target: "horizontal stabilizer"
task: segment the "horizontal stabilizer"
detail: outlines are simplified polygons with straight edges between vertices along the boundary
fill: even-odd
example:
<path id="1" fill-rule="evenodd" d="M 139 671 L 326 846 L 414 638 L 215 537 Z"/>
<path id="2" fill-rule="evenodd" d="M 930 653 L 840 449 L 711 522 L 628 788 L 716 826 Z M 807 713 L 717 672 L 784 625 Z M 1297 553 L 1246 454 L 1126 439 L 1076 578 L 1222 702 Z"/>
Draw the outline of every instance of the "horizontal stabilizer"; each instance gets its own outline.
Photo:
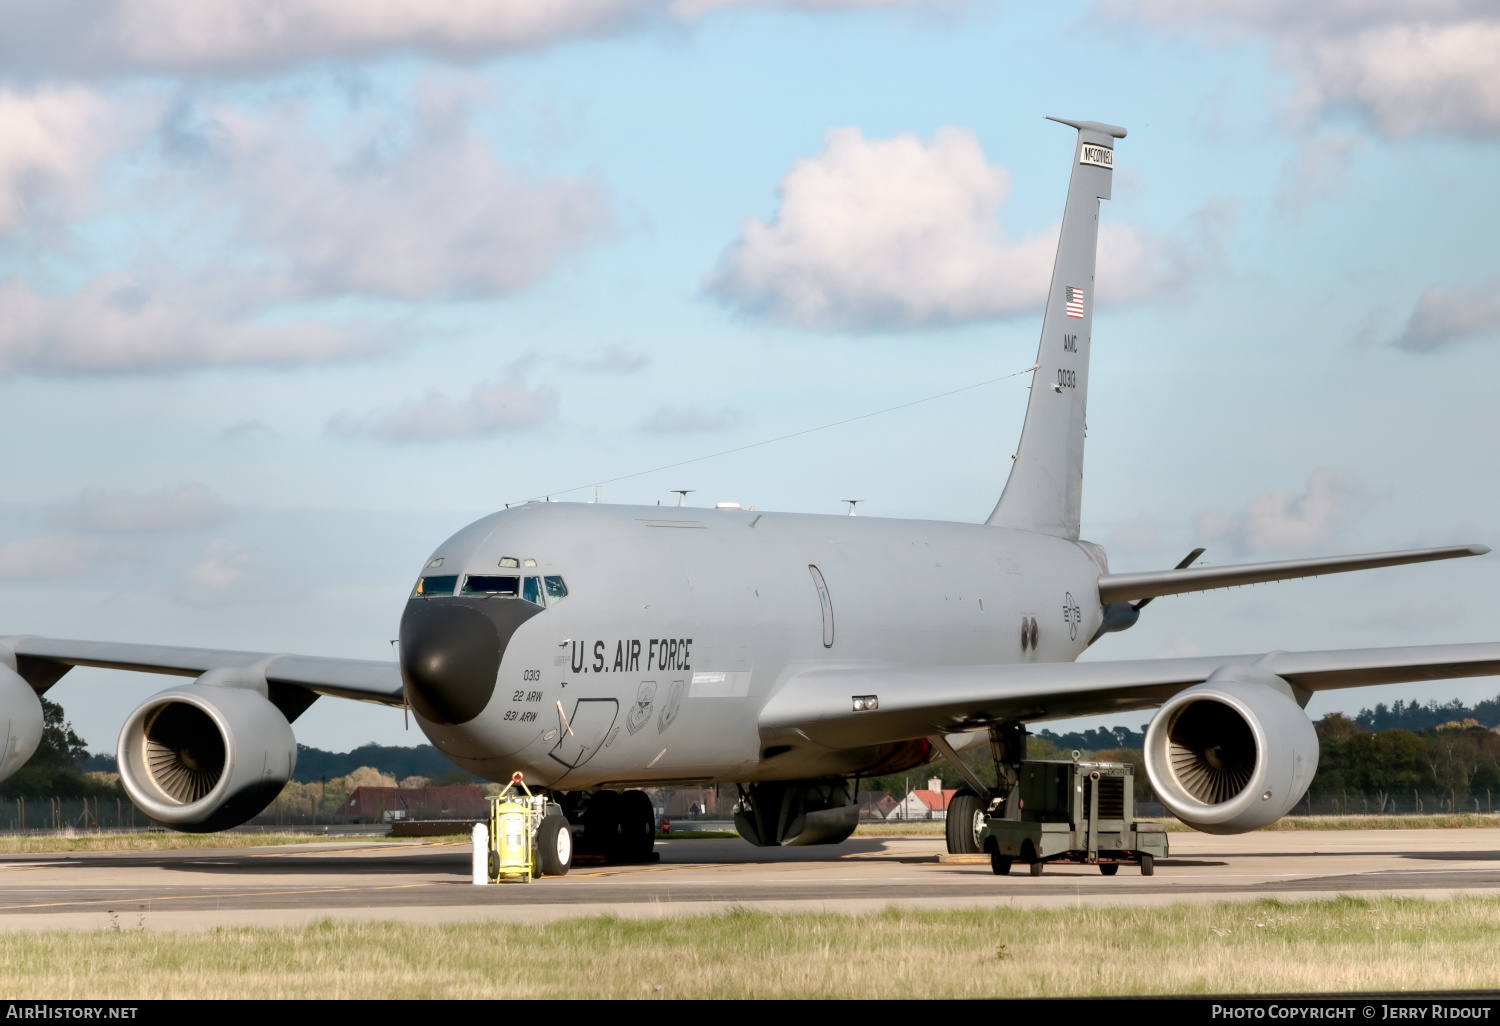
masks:
<path id="1" fill-rule="evenodd" d="M 1196 567 L 1188 569 L 1102 575 L 1099 579 L 1100 601 L 1106 603 L 1148 599 L 1162 596 L 1414 563 L 1482 555 L 1491 551 L 1485 545 L 1463 545 L 1435 548 L 1225 566 Z"/>

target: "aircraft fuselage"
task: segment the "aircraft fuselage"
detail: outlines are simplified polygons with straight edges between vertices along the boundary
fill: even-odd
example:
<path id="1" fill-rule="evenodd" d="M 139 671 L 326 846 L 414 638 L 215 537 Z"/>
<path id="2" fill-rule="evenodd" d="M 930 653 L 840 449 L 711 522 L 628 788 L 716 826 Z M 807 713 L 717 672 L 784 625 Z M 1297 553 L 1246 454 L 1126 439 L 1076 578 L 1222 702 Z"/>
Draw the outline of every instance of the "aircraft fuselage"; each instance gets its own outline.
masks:
<path id="1" fill-rule="evenodd" d="M 433 552 L 430 576 L 457 577 L 456 594 L 411 597 L 402 622 L 402 665 L 407 694 L 421 729 L 451 760 L 482 776 L 500 781 L 519 769 L 540 785 L 569 789 L 663 782 L 751 782 L 879 771 L 895 748 L 835 751 L 809 743 L 763 749 L 756 716 L 771 696 L 808 670 L 1072 661 L 1102 621 L 1096 581 L 1104 570 L 1085 543 L 996 527 L 958 523 L 676 507 L 535 503 L 500 511 L 461 530 Z M 568 597 L 547 606 L 517 598 L 463 593 L 470 576 L 562 577 Z"/>

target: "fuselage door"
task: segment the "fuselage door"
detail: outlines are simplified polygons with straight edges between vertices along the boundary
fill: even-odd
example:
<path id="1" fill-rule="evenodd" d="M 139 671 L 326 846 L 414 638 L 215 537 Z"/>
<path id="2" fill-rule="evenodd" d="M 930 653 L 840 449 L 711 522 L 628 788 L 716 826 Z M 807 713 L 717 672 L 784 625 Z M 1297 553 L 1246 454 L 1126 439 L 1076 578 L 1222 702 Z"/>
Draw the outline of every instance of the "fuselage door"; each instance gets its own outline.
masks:
<path id="1" fill-rule="evenodd" d="M 819 598 L 822 616 L 822 635 L 823 643 L 826 648 L 831 648 L 834 640 L 834 621 L 830 595 L 825 581 L 817 565 L 808 565 Z"/>
<path id="2" fill-rule="evenodd" d="M 601 747 L 618 713 L 618 702 L 613 699 L 584 699 L 578 701 L 561 727 L 559 740 L 549 753 L 554 759 L 571 768 L 576 768 L 587 762 Z"/>

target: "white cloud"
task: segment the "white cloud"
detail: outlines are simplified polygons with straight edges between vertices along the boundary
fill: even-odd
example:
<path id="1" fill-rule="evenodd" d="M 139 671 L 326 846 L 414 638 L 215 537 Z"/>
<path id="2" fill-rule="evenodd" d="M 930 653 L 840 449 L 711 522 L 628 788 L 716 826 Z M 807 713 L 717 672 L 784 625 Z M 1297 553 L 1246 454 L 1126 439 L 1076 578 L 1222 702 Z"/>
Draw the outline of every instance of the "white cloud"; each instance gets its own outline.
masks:
<path id="1" fill-rule="evenodd" d="M 1055 241 L 1049 233 L 1013 240 L 1006 237 L 996 218 L 1011 188 L 1007 169 L 988 163 L 973 132 L 951 127 L 939 129 L 929 143 L 909 132 L 890 139 L 867 139 L 857 127 L 829 130 L 823 152 L 813 159 L 799 159 L 779 184 L 780 207 L 770 224 L 754 216 L 741 223 L 741 238 L 729 248 L 707 289 L 745 311 L 803 326 L 840 329 L 895 327 L 996 316 L 1032 308 L 1045 293 Z"/>
<path id="2" fill-rule="evenodd" d="M 1500 275 L 1476 286 L 1430 287 L 1424 290 L 1395 345 L 1400 348 L 1417 352 L 1431 352 L 1485 337 L 1500 336 Z"/>
<path id="3" fill-rule="evenodd" d="M 693 19 L 713 11 L 734 8 L 758 7 L 831 11 L 904 6 L 957 6 L 952 0 L 673 0 L 671 6 L 672 12 L 684 18 Z"/>
<path id="4" fill-rule="evenodd" d="M 805 327 L 835 330 L 897 329 L 998 318 L 1038 308 L 1044 303 L 1056 248 L 1057 227 L 1019 238 L 1008 237 L 997 218 L 1010 190 L 1010 173 L 987 162 L 976 135 L 964 128 L 939 128 L 929 142 L 909 133 L 886 139 L 868 139 L 856 128 L 833 129 L 826 135 L 824 151 L 813 159 L 799 159 L 779 184 L 780 206 L 771 222 L 749 217 L 704 288 L 713 295 L 746 313 Z M 1099 257 L 1100 302 L 1142 301 L 1169 289 L 1180 293 L 1185 282 L 1214 260 L 1215 247 L 1163 238 L 1131 226 L 1107 225 L 1100 234 Z M 1213 227 L 1217 211 L 1200 217 L 1201 226 Z"/>
<path id="5" fill-rule="evenodd" d="M 1102 9 L 1116 17 L 1143 20 L 1167 31 L 1198 30 L 1219 41 L 1263 36 L 1275 45 L 1275 60 L 1299 77 L 1301 106 L 1316 115 L 1338 109 L 1353 109 L 1386 135 L 1403 135 L 1427 129 L 1462 135 L 1500 133 L 1500 12 L 1490 0 L 1339 0 L 1314 5 L 1293 0 L 1230 0 L 1103 0 Z"/>
<path id="6" fill-rule="evenodd" d="M 1406 135 L 1430 127 L 1453 133 L 1500 134 L 1500 17 L 1491 5 L 1488 18 L 1443 25 L 1424 24 L 1420 9 L 1413 5 L 1413 22 L 1372 27 L 1347 38 L 1319 39 L 1299 49 L 1297 66 L 1304 69 L 1308 101 L 1321 107 L 1348 105 L 1364 111 L 1387 135 Z"/>
<path id="7" fill-rule="evenodd" d="M 696 406 L 683 407 L 663 406 L 655 411 L 642 422 L 641 429 L 649 433 L 678 434 L 717 433 L 730 430 L 742 424 L 746 419 L 743 411 L 732 409 L 710 412 Z"/>
<path id="8" fill-rule="evenodd" d="M 37 293 L 28 282 L 15 278 L 0 283 L 0 375 L 25 371 L 80 372 L 100 373 L 249 363 L 283 365 L 330 361 L 366 354 L 382 348 L 384 336 L 306 319 L 277 322 L 250 319 L 258 311 L 241 309 L 261 291 L 260 284 L 222 281 L 217 289 L 198 289 L 178 280 L 162 281 L 115 271 L 90 280 L 74 293 L 50 296 Z M 227 296 L 237 285 L 245 290 L 240 297 Z"/>
<path id="9" fill-rule="evenodd" d="M 293 103 L 253 114 L 227 105 L 206 109 L 195 139 L 210 153 L 189 175 L 199 211 L 238 211 L 237 237 L 264 253 L 291 288 L 309 296 L 365 295 L 407 300 L 503 296 L 535 283 L 565 254 L 585 248 L 611 229 L 609 202 L 603 185 L 562 177 L 534 181 L 499 162 L 489 141 L 471 129 L 471 108 L 483 100 L 483 90 L 460 81 L 429 81 L 419 89 L 410 125 L 347 125 L 344 134 L 330 133 L 311 124 L 307 106 Z"/>
<path id="10" fill-rule="evenodd" d="M 1368 506 L 1368 496 L 1361 482 L 1353 474 L 1322 469 L 1312 475 L 1303 494 L 1295 495 L 1284 489 L 1266 491 L 1253 497 L 1244 510 L 1231 512 L 1218 507 L 1200 512 L 1196 518 L 1197 533 L 1205 542 L 1220 541 L 1239 551 L 1265 553 L 1305 551 L 1328 544 Z"/>
<path id="11" fill-rule="evenodd" d="M 140 557 L 140 550 L 133 543 L 98 539 L 70 533 L 61 533 L 0 544 L 0 579 L 35 579 L 76 576 L 107 565 Z"/>
<path id="12" fill-rule="evenodd" d="M 42 287 L 21 276 L 0 281 L 0 371 L 117 372 L 235 364 L 295 365 L 371 355 L 395 339 L 390 329 L 372 331 L 350 321 L 347 305 L 329 313 L 309 304 L 360 296 L 401 302 L 508 295 L 536 283 L 566 255 L 590 245 L 610 229 L 609 201 L 602 185 L 566 178 L 533 180 L 505 166 L 471 124 L 472 110 L 483 94 L 463 79 L 430 80 L 417 90 L 409 117 L 381 120 L 356 114 L 335 124 L 314 126 L 308 105 L 291 102 L 252 112 L 225 104 L 181 112 L 161 135 L 163 161 L 138 146 L 131 210 L 146 241 L 133 267 L 99 272 L 68 288 Z M 46 180 L 18 155 L 46 148 L 8 143 L 0 131 L 0 229 L 26 215 L 25 199 Z M 132 120 L 142 105 L 71 93 L 58 103 L 56 135 L 90 135 L 93 121 Z M 93 204 L 102 207 L 103 185 L 82 179 L 97 172 L 98 156 L 77 156 L 51 156 L 65 182 L 46 195 L 94 190 Z M 140 141 L 137 136 L 100 130 L 98 137 Z M 38 120 L 45 103 L 26 108 Z M 171 253 L 171 263 L 144 254 Z"/>
<path id="13" fill-rule="evenodd" d="M 199 530 L 221 524 L 230 519 L 232 511 L 203 485 L 195 482 L 184 482 L 179 485 L 147 493 L 94 491 L 85 493 L 77 502 L 58 511 L 55 516 L 58 522 L 74 529 L 97 532 L 174 532 Z"/>
<path id="14" fill-rule="evenodd" d="M 328 422 L 327 429 L 333 435 L 345 438 L 365 437 L 394 443 L 429 442 L 521 432 L 544 425 L 555 418 L 558 406 L 557 391 L 548 387 L 529 388 L 518 375 L 476 387 L 465 401 L 454 403 L 437 390 L 429 391 L 422 399 L 364 417 L 341 412 Z"/>
<path id="15" fill-rule="evenodd" d="M 345 0 L 285 0 L 261 4 L 239 0 L 28 0 L 0 5 L 0 59 L 14 68 L 42 72 L 106 75 L 143 72 L 224 75 L 266 73 L 309 61 L 409 52 L 461 60 L 542 46 L 569 38 L 603 33 L 649 15 L 661 6 L 660 0 L 460 0 L 434 4 L 425 0 L 382 0 L 376 3 L 352 3 Z"/>
<path id="16" fill-rule="evenodd" d="M 27 221 L 50 212 L 62 218 L 75 215 L 88 206 L 96 174 L 106 158 L 142 126 L 137 111 L 84 88 L 49 88 L 28 92 L 0 89 L 0 237 L 16 231 Z"/>
<path id="17" fill-rule="evenodd" d="M 263 578 L 263 560 L 259 553 L 227 540 L 219 539 L 209 544 L 199 559 L 183 568 L 179 574 L 174 596 L 179 603 L 192 606 L 217 606 L 246 601 L 254 597 Z"/>
<path id="18" fill-rule="evenodd" d="M 145 73 L 192 74 L 217 77 L 265 74 L 313 61 L 358 59 L 405 52 L 462 62 L 538 48 L 666 20 L 691 21 L 718 8 L 754 6 L 830 10 L 903 6 L 952 6 L 954 0 L 445 0 L 381 0 L 370 4 L 339 0 L 279 0 L 259 3 L 242 0 L 12 0 L 0 6 L 0 62 L 16 73 L 94 75 Z"/>

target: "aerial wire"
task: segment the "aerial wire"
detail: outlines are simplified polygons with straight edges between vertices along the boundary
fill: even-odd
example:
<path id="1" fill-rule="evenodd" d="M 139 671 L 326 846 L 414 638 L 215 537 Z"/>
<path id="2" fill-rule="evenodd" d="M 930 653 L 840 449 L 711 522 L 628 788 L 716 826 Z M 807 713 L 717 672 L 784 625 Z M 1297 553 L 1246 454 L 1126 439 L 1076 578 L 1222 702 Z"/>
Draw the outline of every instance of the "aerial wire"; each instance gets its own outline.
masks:
<path id="1" fill-rule="evenodd" d="M 632 479 L 748 450 L 871 418 L 979 388 L 1033 372 L 1041 366 L 1037 363 L 1018 371 L 883 409 L 716 452 L 604 480 L 596 480 L 570 488 L 542 493 L 550 501 L 550 496 L 566 494 L 591 487 L 600 488 L 604 485 Z M 521 503 L 506 503 L 507 508 Z"/>

